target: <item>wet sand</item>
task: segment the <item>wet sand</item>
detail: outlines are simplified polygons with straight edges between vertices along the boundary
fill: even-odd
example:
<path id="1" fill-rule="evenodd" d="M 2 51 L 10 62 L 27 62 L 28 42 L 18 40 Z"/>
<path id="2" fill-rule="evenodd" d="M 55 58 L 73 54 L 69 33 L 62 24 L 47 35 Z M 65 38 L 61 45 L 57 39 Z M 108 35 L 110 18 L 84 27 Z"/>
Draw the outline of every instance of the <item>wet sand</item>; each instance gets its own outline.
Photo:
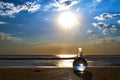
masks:
<path id="1" fill-rule="evenodd" d="M 0 68 L 0 80 L 120 80 L 120 67 L 89 67 L 86 72 L 82 73 L 78 72 L 74 72 L 72 68 L 56 68 L 58 67 L 50 68 L 32 68 L 28 67 L 30 68 Z"/>

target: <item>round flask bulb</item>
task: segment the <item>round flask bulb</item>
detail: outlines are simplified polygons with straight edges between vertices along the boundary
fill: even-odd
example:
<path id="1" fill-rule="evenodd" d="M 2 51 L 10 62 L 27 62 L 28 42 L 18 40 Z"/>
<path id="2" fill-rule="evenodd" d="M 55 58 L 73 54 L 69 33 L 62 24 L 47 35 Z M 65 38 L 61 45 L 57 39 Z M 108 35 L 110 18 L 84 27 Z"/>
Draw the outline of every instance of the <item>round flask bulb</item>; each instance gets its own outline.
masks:
<path id="1" fill-rule="evenodd" d="M 78 48 L 78 55 L 76 59 L 75 59 L 73 63 L 73 67 L 74 71 L 85 71 L 87 68 L 87 64 L 88 66 L 87 61 L 83 56 L 82 48 Z"/>

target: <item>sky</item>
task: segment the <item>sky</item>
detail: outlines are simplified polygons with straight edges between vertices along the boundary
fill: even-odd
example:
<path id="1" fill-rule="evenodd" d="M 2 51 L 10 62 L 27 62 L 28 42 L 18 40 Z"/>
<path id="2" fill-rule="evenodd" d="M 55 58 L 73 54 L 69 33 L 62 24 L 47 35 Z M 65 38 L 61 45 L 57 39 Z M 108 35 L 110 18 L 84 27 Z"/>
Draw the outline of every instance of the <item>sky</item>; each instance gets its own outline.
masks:
<path id="1" fill-rule="evenodd" d="M 116 0 L 65 0 L 0 0 L 0 55 L 43 55 L 48 54 L 46 55 L 57 54 L 76 54 L 78 48 L 83 48 L 84 53 L 87 55 L 120 55 L 120 3 Z"/>

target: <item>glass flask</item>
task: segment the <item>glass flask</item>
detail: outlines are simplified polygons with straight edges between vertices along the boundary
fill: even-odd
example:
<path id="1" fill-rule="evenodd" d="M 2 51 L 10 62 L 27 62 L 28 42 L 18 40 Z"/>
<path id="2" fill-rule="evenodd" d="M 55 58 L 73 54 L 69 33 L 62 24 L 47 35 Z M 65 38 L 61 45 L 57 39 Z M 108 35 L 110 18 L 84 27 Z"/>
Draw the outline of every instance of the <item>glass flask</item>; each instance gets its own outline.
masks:
<path id="1" fill-rule="evenodd" d="M 74 61 L 73 63 L 73 67 L 74 71 L 80 71 L 81 72 L 86 70 L 87 68 L 87 64 L 88 66 L 87 61 L 83 56 L 83 53 L 82 48 L 78 48 L 78 52 L 77 56 Z"/>

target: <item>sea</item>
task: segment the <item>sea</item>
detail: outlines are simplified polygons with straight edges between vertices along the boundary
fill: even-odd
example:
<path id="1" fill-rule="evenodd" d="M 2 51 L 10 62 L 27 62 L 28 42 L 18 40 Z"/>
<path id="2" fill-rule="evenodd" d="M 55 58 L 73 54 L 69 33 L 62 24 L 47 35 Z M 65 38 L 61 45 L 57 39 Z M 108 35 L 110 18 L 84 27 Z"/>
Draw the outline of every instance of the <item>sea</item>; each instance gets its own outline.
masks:
<path id="1" fill-rule="evenodd" d="M 74 59 L 77 57 L 73 55 L 0 55 L 0 67 L 45 67 L 43 66 L 48 67 L 72 67 Z M 103 67 L 105 66 L 110 67 L 108 66 L 112 67 L 110 66 L 116 67 L 120 67 L 120 55 L 84 55 L 84 57 L 87 61 L 88 62 L 88 66 L 97 66 L 95 67 L 99 66 Z"/>

